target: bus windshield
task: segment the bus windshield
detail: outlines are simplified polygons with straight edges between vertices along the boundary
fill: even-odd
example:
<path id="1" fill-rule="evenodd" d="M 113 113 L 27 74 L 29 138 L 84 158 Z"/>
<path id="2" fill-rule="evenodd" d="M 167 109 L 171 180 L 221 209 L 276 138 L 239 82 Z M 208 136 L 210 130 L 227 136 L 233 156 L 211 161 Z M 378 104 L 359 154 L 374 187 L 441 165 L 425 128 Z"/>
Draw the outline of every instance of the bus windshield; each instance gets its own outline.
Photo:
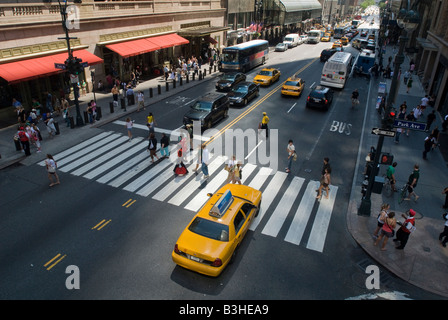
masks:
<path id="1" fill-rule="evenodd" d="M 225 62 L 238 62 L 238 52 L 236 51 L 225 51 L 224 49 L 222 56 L 222 61 Z"/>

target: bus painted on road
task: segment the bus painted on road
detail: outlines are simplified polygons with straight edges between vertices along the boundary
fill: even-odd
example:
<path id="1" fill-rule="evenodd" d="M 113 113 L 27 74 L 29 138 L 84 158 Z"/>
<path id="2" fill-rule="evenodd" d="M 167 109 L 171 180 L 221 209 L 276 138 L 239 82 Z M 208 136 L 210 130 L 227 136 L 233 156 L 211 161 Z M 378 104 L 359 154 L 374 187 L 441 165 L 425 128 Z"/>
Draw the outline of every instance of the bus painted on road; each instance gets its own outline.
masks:
<path id="1" fill-rule="evenodd" d="M 328 59 L 324 66 L 322 71 L 320 84 L 326 86 L 337 88 L 344 88 L 352 70 L 354 59 L 351 53 L 345 52 L 336 52 L 333 56 Z"/>
<path id="2" fill-rule="evenodd" d="M 268 58 L 269 50 L 268 41 L 264 40 L 252 40 L 247 42 L 224 48 L 222 51 L 221 60 L 221 71 L 225 72 L 232 71 L 238 71 L 245 72 L 261 64 L 264 64 Z"/>
<path id="3" fill-rule="evenodd" d="M 318 43 L 320 42 L 321 34 L 322 34 L 321 30 L 311 30 L 307 32 L 308 38 L 308 43 Z"/>

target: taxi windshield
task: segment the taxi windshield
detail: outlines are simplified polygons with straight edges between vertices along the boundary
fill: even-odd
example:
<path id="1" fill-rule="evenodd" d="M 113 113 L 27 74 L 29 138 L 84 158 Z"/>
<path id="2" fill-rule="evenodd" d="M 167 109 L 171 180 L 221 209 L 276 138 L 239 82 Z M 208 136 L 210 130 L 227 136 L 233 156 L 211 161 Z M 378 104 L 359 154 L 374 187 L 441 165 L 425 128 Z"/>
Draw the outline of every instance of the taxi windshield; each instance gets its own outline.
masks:
<path id="1" fill-rule="evenodd" d="M 212 221 L 198 217 L 193 221 L 188 228 L 192 232 L 208 238 L 216 240 L 225 242 L 229 241 L 229 230 L 228 226 L 223 224 Z"/>
<path id="2" fill-rule="evenodd" d="M 264 70 L 263 70 L 259 72 L 259 75 L 270 76 L 272 75 L 272 71 Z"/>

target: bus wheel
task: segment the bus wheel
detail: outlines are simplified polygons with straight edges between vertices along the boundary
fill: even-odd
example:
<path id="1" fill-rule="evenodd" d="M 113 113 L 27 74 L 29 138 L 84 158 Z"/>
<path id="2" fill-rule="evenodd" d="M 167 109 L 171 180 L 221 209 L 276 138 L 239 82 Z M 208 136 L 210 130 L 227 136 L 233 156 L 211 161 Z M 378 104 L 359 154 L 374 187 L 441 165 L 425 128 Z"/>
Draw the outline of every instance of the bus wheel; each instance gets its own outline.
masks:
<path id="1" fill-rule="evenodd" d="M 262 65 L 266 64 L 265 63 L 265 57 L 263 57 L 262 60 Z"/>

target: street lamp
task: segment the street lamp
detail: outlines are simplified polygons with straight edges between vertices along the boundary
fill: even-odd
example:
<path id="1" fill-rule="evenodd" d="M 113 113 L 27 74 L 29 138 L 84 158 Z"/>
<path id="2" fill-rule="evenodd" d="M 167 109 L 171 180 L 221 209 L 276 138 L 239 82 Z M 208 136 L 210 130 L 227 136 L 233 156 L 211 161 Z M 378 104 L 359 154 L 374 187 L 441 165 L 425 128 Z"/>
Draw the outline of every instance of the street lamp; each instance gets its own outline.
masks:
<path id="1" fill-rule="evenodd" d="M 68 5 L 67 0 L 63 0 L 64 4 L 61 3 L 61 0 L 58 1 L 59 8 L 62 20 L 62 26 L 65 33 L 65 37 L 57 39 L 65 39 L 67 44 L 68 58 L 65 63 L 66 70 L 71 74 L 70 79 L 72 86 L 74 94 L 76 111 L 76 125 L 81 126 L 85 124 L 81 115 L 78 97 L 79 95 L 79 90 L 76 79 L 78 78 L 78 74 L 80 74 L 83 70 L 82 60 L 73 56 L 70 44 L 70 39 L 78 39 L 75 37 L 69 37 L 69 33 L 67 25 L 67 9 Z M 52 4 L 52 0 L 43 0 L 44 5 L 48 6 Z M 74 0 L 74 3 L 78 4 L 82 3 L 82 0 Z"/>
<path id="2" fill-rule="evenodd" d="M 395 56 L 394 61 L 394 68 L 390 91 L 387 99 L 384 116 L 383 117 L 382 126 L 385 130 L 390 129 L 391 114 L 396 114 L 393 112 L 393 105 L 395 101 L 398 89 L 399 82 L 398 77 L 400 71 L 400 67 L 404 60 L 404 51 L 405 45 L 408 39 L 407 37 L 407 33 L 415 29 L 418 25 L 420 21 L 419 14 L 415 11 L 402 8 L 399 12 L 397 19 L 398 24 L 404 34 L 400 36 L 400 44 L 398 52 Z M 371 200 L 370 198 L 373 186 L 376 170 L 378 166 L 384 140 L 384 136 L 380 135 L 379 137 L 376 151 L 373 166 L 369 178 L 369 183 L 365 195 L 362 199 L 361 204 L 358 210 L 358 215 L 366 216 L 370 216 L 371 208 Z M 407 0 L 407 8 L 410 8 L 410 0 Z"/>

